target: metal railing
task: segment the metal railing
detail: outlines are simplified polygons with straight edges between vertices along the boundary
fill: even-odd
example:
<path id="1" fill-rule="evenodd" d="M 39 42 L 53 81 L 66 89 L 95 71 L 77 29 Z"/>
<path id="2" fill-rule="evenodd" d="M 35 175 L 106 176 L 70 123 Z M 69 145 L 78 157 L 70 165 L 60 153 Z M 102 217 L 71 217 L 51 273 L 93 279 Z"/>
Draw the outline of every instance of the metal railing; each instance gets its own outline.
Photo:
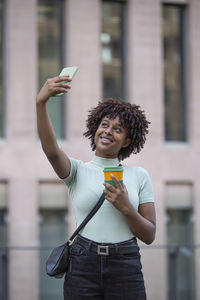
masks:
<path id="1" fill-rule="evenodd" d="M 0 300 L 10 300 L 9 297 L 9 261 L 13 254 L 18 255 L 23 252 L 23 255 L 19 258 L 23 260 L 24 253 L 32 257 L 35 252 L 39 262 L 38 265 L 38 275 L 40 284 L 39 291 L 40 296 L 39 298 L 40 300 L 63 299 L 62 294 L 62 282 L 54 279 L 49 278 L 45 273 L 45 263 L 46 259 L 54 246 L 50 246 L 46 247 L 0 247 Z M 159 251 L 158 256 L 160 252 L 165 255 L 165 258 L 168 262 L 168 269 L 163 272 L 168 272 L 168 277 L 170 281 L 166 283 L 168 287 L 168 294 L 165 299 L 172 300 L 197 300 L 196 297 L 195 285 L 188 290 L 181 294 L 179 290 L 180 272 L 179 268 L 181 267 L 180 262 L 181 256 L 184 261 L 189 260 L 194 262 L 195 256 L 200 254 L 200 252 L 196 253 L 200 250 L 200 245 L 187 246 L 183 245 L 150 245 L 152 246 L 139 245 L 142 252 L 148 255 L 149 250 L 153 251 Z M 145 274 L 145 280 L 150 282 L 151 278 L 146 278 Z M 154 268 L 154 261 L 151 267 L 151 262 L 149 268 Z M 55 294 L 51 296 L 51 295 L 55 289 Z M 157 281 L 161 280 L 160 278 L 156 278 Z M 36 300 L 30 298 L 28 300 Z M 153 300 L 158 300 L 157 299 L 151 299 Z"/>

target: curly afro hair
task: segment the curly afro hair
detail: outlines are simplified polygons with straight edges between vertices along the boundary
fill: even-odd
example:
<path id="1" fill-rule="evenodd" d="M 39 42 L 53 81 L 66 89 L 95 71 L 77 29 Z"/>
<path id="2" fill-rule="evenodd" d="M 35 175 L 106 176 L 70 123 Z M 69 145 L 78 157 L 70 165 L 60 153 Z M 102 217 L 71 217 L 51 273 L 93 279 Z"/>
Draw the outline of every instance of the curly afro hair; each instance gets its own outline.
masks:
<path id="1" fill-rule="evenodd" d="M 103 101 L 98 103 L 98 105 L 90 110 L 86 124 L 87 130 L 83 135 L 91 140 L 91 146 L 93 151 L 97 148 L 94 142 L 95 134 L 100 124 L 102 119 L 106 116 L 110 119 L 114 119 L 118 116 L 122 127 L 128 129 L 128 136 L 131 140 L 130 144 L 126 147 L 121 149 L 118 155 L 119 160 L 122 160 L 128 157 L 133 153 L 136 154 L 140 152 L 143 147 L 146 140 L 146 135 L 148 132 L 148 125 L 151 123 L 147 121 L 144 111 L 142 111 L 138 105 L 128 103 L 120 100 L 109 98 Z"/>

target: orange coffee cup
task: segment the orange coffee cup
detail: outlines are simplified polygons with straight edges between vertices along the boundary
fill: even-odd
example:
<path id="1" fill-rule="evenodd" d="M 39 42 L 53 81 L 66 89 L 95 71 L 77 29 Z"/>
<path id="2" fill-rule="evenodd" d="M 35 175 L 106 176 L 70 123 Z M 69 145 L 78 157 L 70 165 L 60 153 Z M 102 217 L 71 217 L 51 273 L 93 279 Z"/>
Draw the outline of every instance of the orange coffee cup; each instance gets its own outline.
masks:
<path id="1" fill-rule="evenodd" d="M 123 168 L 120 166 L 116 167 L 104 167 L 104 174 L 105 182 L 110 184 L 115 187 L 116 187 L 114 181 L 112 179 L 111 174 L 115 176 L 120 182 L 122 185 L 123 183 Z"/>

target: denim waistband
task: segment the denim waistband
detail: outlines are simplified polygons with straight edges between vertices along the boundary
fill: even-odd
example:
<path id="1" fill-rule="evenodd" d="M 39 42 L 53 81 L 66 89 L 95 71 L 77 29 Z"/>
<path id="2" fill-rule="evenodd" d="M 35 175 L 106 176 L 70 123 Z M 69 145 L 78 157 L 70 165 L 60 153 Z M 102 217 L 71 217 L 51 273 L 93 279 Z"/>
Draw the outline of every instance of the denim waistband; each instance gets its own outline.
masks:
<path id="1" fill-rule="evenodd" d="M 98 243 L 81 236 L 79 234 L 75 240 L 75 244 L 77 243 L 81 245 L 87 249 L 99 255 L 104 255 L 109 256 L 107 255 L 124 254 L 128 254 L 135 253 L 139 251 L 139 247 L 138 247 L 136 238 L 135 237 L 129 240 L 123 242 L 115 243 Z"/>

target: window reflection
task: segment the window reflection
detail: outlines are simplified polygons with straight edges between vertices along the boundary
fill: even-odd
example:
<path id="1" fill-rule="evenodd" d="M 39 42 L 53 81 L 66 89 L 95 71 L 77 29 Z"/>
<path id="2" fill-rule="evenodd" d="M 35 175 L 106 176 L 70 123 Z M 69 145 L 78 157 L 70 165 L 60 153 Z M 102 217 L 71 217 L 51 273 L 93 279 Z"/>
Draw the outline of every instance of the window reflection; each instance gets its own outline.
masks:
<path id="1" fill-rule="evenodd" d="M 67 220 L 68 214 L 66 204 L 66 191 L 65 187 L 61 184 L 57 182 L 40 182 L 38 189 L 38 199 L 40 209 L 39 212 L 39 221 L 40 243 L 40 261 L 39 265 L 40 267 L 39 271 L 40 285 L 40 300 L 63 300 L 62 290 L 63 280 L 52 280 L 45 272 L 45 267 L 46 261 L 54 247 L 62 244 L 66 241 L 68 234 L 68 225 Z"/>
<path id="2" fill-rule="evenodd" d="M 168 242 L 170 246 L 168 252 L 168 300 L 177 299 L 186 300 L 190 299 L 194 299 L 194 293 L 195 289 L 194 284 L 195 280 L 194 273 L 194 260 L 193 237 L 193 225 L 191 221 L 192 219 L 192 209 L 178 209 L 174 210 L 167 210 L 168 218 Z"/>
<path id="3" fill-rule="evenodd" d="M 194 244 L 194 234 L 193 211 L 193 185 L 189 183 L 178 183 L 172 182 L 167 184 L 165 188 L 166 194 L 165 193 L 167 220 L 167 235 L 168 249 L 167 253 L 168 273 L 168 300 L 182 299 L 181 300 L 195 299 L 195 285 Z"/>
<path id="4" fill-rule="evenodd" d="M 166 140 L 171 141 L 186 141 L 186 111 L 185 98 L 184 81 L 183 74 L 184 70 L 183 43 L 183 15 L 184 9 L 182 6 L 164 5 L 163 14 L 163 27 L 164 49 L 164 74 L 165 118 L 165 136 Z"/>
<path id="5" fill-rule="evenodd" d="M 59 300 L 63 299 L 62 291 L 62 287 L 63 283 L 62 280 L 52 280 L 48 277 L 44 271 L 45 269 L 45 263 L 50 253 L 55 246 L 63 244 L 66 239 L 67 235 L 66 212 L 64 209 L 60 210 L 54 209 L 55 210 L 49 209 L 41 209 L 40 212 L 40 244 L 41 248 L 40 255 L 40 299 L 45 300 L 52 300 L 54 299 Z"/>
<path id="6" fill-rule="evenodd" d="M 8 233 L 7 214 L 7 209 L 2 209 L 2 207 L 0 207 L 0 299 L 8 299 L 8 283 L 7 285 L 8 279 L 8 254 L 6 249 L 8 242 Z"/>
<path id="7" fill-rule="evenodd" d="M 123 28 L 124 22 L 123 18 L 124 8 L 124 3 L 120 2 L 104 1 L 102 7 L 102 29 L 101 38 L 102 50 L 101 57 L 102 55 L 103 75 L 103 97 L 110 97 L 123 98 L 124 94 L 123 76 L 122 75 L 124 66 L 123 57 Z"/>
<path id="8" fill-rule="evenodd" d="M 39 89 L 48 78 L 56 76 L 60 73 L 62 64 L 62 48 L 63 44 L 62 33 L 62 20 L 63 0 L 57 0 L 53 1 L 51 0 L 38 0 L 38 40 L 39 62 Z M 59 138 L 63 138 L 64 133 L 63 130 L 63 101 L 62 97 L 54 97 L 49 100 L 47 104 L 49 114 L 55 130 L 56 136 Z"/>
<path id="9" fill-rule="evenodd" d="M 8 253 L 7 249 L 8 243 L 8 196 L 7 183 L 5 182 L 0 182 L 0 299 L 4 299 L 7 300 L 8 298 Z"/>

